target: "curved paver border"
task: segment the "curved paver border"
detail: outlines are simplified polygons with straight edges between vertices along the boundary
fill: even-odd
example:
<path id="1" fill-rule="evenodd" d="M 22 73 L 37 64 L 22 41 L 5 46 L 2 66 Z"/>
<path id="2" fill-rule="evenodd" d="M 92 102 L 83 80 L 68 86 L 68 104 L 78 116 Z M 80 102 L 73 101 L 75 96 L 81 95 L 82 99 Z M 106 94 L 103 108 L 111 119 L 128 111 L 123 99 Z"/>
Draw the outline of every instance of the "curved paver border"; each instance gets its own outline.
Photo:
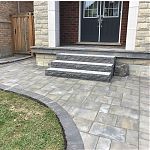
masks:
<path id="1" fill-rule="evenodd" d="M 67 112 L 62 107 L 52 100 L 39 94 L 34 93 L 29 91 L 27 91 L 23 89 L 19 89 L 14 87 L 10 87 L 2 84 L 0 84 L 0 89 L 2 89 L 2 90 L 16 93 L 30 98 L 48 107 L 52 110 L 54 111 L 58 118 L 64 130 L 64 132 L 66 140 L 66 149 L 69 150 L 84 150 L 84 145 L 80 134 L 78 129 L 75 124 L 73 120 Z"/>

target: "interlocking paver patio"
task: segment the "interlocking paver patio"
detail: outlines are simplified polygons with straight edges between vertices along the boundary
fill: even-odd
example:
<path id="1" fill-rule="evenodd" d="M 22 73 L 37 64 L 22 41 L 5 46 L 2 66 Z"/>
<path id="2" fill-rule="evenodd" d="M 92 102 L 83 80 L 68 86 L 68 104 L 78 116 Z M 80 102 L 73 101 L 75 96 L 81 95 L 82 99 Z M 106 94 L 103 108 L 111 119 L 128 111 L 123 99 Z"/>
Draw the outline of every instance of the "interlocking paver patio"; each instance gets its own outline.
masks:
<path id="1" fill-rule="evenodd" d="M 75 79 L 61 78 L 55 77 L 45 76 L 45 67 L 36 67 L 34 59 L 30 59 L 24 61 L 12 63 L 10 64 L 0 65 L 0 83 L 6 85 L 13 86 L 18 88 L 23 89 L 37 93 L 49 98 L 55 101 L 60 105 L 71 115 L 79 130 L 84 141 L 85 149 L 90 150 L 96 149 L 105 150 L 118 150 L 122 149 L 129 150 L 133 149 L 138 150 L 148 150 L 149 134 L 149 117 L 150 111 L 149 107 L 150 85 L 150 77 L 149 73 L 150 67 L 146 66 L 138 66 L 138 70 L 136 66 L 131 66 L 134 75 L 131 75 L 127 77 L 113 77 L 111 83 L 102 82 L 96 81 L 90 81 Z"/>

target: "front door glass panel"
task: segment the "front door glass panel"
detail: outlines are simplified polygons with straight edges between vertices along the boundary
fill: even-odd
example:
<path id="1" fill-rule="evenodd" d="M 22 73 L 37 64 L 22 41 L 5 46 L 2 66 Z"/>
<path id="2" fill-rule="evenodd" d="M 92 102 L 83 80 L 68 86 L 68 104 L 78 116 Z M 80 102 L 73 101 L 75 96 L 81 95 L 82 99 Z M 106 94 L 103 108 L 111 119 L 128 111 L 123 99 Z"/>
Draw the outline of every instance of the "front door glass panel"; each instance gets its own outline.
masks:
<path id="1" fill-rule="evenodd" d="M 103 17 L 119 17 L 119 3 L 121 2 L 117 1 L 105 1 L 103 7 Z"/>
<path id="2" fill-rule="evenodd" d="M 84 1 L 83 13 L 83 17 L 86 18 L 93 18 L 97 17 L 98 13 L 98 2 L 96 1 Z"/>

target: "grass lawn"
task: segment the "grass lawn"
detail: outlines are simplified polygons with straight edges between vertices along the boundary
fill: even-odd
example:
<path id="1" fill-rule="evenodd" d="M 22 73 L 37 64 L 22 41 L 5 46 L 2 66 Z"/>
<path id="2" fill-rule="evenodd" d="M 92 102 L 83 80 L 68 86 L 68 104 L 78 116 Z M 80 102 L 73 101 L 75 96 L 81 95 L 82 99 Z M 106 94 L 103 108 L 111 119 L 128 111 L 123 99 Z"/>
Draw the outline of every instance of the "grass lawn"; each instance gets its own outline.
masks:
<path id="1" fill-rule="evenodd" d="M 64 145 L 65 140 L 64 142 L 63 132 L 60 124 L 54 112 L 38 103 L 33 101 L 30 99 L 13 93 L 7 92 L 0 90 L 0 149 L 3 150 L 63 150 L 65 146 Z"/>

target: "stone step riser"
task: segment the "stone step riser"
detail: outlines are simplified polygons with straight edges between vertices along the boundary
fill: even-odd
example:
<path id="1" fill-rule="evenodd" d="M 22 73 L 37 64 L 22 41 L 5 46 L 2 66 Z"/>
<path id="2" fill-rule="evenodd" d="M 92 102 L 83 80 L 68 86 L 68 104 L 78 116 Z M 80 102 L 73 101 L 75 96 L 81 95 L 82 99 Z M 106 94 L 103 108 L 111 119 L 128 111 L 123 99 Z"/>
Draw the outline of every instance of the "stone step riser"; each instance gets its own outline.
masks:
<path id="1" fill-rule="evenodd" d="M 113 67 L 114 67 L 113 65 L 111 66 L 98 65 L 86 64 L 82 64 L 70 63 L 56 62 L 51 62 L 51 64 L 49 64 L 49 67 L 58 68 L 66 68 L 71 69 L 86 70 L 95 71 L 108 72 L 112 72 L 113 74 Z"/>
<path id="2" fill-rule="evenodd" d="M 109 82 L 111 79 L 111 73 L 110 75 L 106 75 L 92 74 L 81 73 L 71 72 L 58 71 L 54 70 L 46 70 L 45 73 L 45 75 L 50 76 L 63 77 L 68 78 L 83 79 L 88 80 L 103 81 Z"/>
<path id="3" fill-rule="evenodd" d="M 100 57 L 86 56 L 80 56 L 66 55 L 59 55 L 58 53 L 57 58 L 57 60 L 61 60 L 74 61 L 88 62 L 103 63 L 108 63 L 113 64 L 115 60 L 115 58 L 114 57 L 110 58 L 112 57 Z"/>

